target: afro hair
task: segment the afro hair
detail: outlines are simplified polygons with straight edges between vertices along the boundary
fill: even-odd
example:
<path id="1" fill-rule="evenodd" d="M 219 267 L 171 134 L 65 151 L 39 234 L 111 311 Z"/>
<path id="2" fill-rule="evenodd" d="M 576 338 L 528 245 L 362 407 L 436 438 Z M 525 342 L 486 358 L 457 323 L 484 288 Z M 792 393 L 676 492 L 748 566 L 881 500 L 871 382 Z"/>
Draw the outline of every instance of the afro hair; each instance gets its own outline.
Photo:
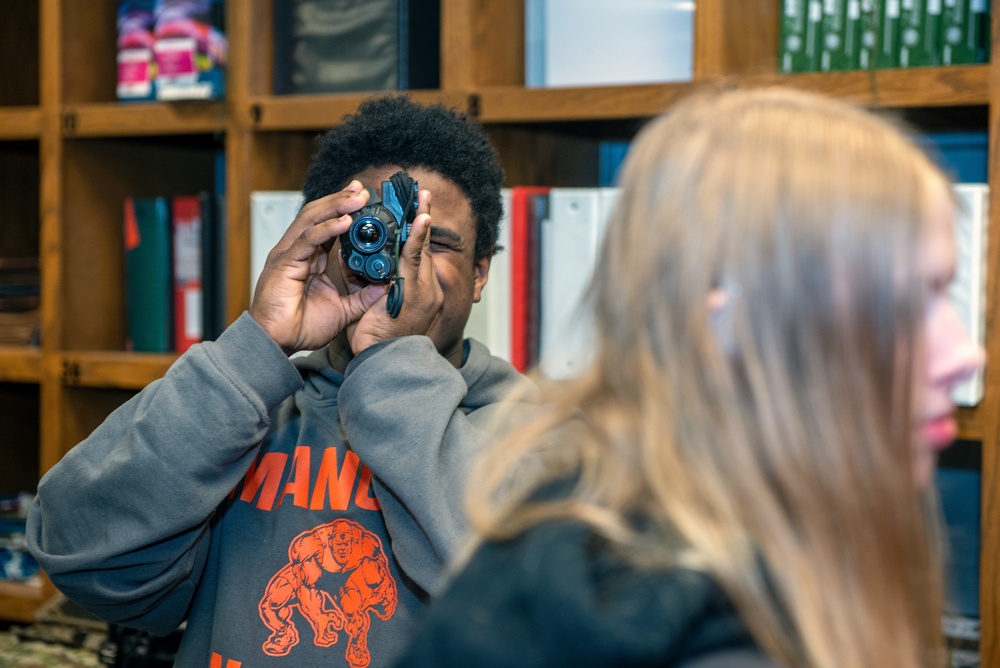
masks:
<path id="1" fill-rule="evenodd" d="M 396 165 L 406 170 L 421 167 L 433 171 L 457 184 L 470 202 L 476 225 L 475 258 L 490 256 L 496 251 L 502 209 L 501 192 L 504 176 L 497 153 L 479 124 L 462 112 L 439 105 L 422 106 L 403 95 L 391 95 L 366 99 L 354 114 L 347 115 L 342 122 L 319 137 L 317 153 L 313 157 L 303 188 L 304 201 L 311 201 L 343 189 L 354 176 L 368 168 Z"/>

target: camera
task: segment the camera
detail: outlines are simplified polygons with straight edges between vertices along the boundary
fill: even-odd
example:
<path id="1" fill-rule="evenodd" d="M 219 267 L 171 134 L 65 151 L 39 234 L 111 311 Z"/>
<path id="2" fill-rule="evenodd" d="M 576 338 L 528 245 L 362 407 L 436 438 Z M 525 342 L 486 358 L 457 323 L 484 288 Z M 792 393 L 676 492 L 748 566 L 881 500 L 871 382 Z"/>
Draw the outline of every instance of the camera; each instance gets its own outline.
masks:
<path id="1" fill-rule="evenodd" d="M 357 275 L 371 282 L 388 283 L 397 271 L 400 250 L 408 236 L 415 216 L 418 187 L 417 183 L 402 170 L 382 183 L 381 200 L 374 189 L 369 188 L 370 198 L 367 205 L 352 214 L 353 221 L 348 231 L 340 236 L 342 257 L 349 268 Z"/>

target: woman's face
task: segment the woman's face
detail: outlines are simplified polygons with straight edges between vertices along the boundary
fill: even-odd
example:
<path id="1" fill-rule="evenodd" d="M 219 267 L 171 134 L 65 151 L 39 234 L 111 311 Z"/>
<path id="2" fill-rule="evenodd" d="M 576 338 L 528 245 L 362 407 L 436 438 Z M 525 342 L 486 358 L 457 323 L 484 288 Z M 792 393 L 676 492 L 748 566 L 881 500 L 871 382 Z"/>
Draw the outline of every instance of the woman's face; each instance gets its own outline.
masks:
<path id="1" fill-rule="evenodd" d="M 935 187 L 931 226 L 921 249 L 918 268 L 929 288 L 923 327 L 921 353 L 915 357 L 915 388 L 917 395 L 915 408 L 914 473 L 916 482 L 921 488 L 928 484 L 935 470 L 938 453 L 949 446 L 957 437 L 958 431 L 953 415 L 954 405 L 951 397 L 954 387 L 974 374 L 984 364 L 984 352 L 966 330 L 948 294 L 949 285 L 955 273 L 956 259 L 956 244 L 954 230 L 953 202 L 944 187 Z"/>

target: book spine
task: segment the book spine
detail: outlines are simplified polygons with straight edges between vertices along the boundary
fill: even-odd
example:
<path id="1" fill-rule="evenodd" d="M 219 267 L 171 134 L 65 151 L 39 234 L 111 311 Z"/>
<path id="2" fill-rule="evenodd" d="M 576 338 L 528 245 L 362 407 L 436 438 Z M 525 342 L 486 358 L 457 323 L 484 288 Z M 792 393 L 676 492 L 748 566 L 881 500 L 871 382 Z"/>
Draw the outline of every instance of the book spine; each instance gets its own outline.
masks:
<path id="1" fill-rule="evenodd" d="M 156 60 L 156 99 L 166 101 L 196 99 L 221 99 L 225 93 L 225 74 L 228 46 L 224 23 L 224 0 L 205 0 L 201 3 L 192 3 L 185 0 L 156 0 L 154 12 L 154 56 Z"/>
<path id="2" fill-rule="evenodd" d="M 899 44 L 901 5 L 900 0 L 882 0 L 880 11 L 876 68 L 895 68 L 900 66 L 899 59 Z"/>
<path id="3" fill-rule="evenodd" d="M 975 45 L 975 63 L 981 63 L 988 62 L 990 58 L 991 36 L 990 3 L 986 0 L 970 0 L 970 26 L 973 36 L 973 41 Z"/>
<path id="4" fill-rule="evenodd" d="M 853 65 L 848 43 L 847 25 L 848 17 L 848 0 L 823 0 L 823 11 L 820 26 L 820 39 L 819 70 L 824 71 L 841 71 L 857 68 Z"/>
<path id="5" fill-rule="evenodd" d="M 540 245 L 539 240 L 541 222 L 536 215 L 537 198 L 547 198 L 550 188 L 546 186 L 514 186 L 511 195 L 511 350 L 511 363 L 519 370 L 524 371 L 537 362 L 537 349 L 540 269 L 539 264 Z"/>
<path id="6" fill-rule="evenodd" d="M 119 100 L 125 101 L 152 100 L 156 98 L 155 84 L 156 66 L 153 51 L 155 40 L 153 31 L 154 25 L 154 0 L 119 0 L 117 20 L 117 86 L 116 93 Z"/>
<path id="7" fill-rule="evenodd" d="M 814 6 L 822 9 L 817 0 L 783 0 L 782 5 L 783 9 L 781 22 L 779 55 L 780 69 L 783 73 L 791 73 L 815 71 L 817 67 L 816 32 L 818 27 L 819 17 L 814 22 L 811 18 L 811 11 Z"/>
<path id="8" fill-rule="evenodd" d="M 214 187 L 211 195 L 207 195 L 202 199 L 203 238 L 203 266 L 204 314 L 203 319 L 205 340 L 215 340 L 223 332 L 227 325 L 226 302 L 226 174 L 225 151 L 218 151 L 215 156 L 215 163 Z"/>
<path id="9" fill-rule="evenodd" d="M 204 336 L 203 302 L 204 298 L 203 285 L 203 241 L 202 196 L 174 196 L 173 201 L 173 263 L 174 285 L 174 345 L 177 352 L 183 353 L 193 345 L 202 341 Z"/>
<path id="10" fill-rule="evenodd" d="M 125 245 L 126 349 L 139 352 L 170 352 L 173 348 L 173 323 L 172 237 L 169 204 L 165 197 L 151 198 L 127 198 L 125 202 L 124 239 Z"/>
<path id="11" fill-rule="evenodd" d="M 968 332 L 981 346 L 985 345 L 986 299 L 987 234 L 989 214 L 989 186 L 985 184 L 958 183 L 952 187 L 959 205 L 956 213 L 955 228 L 957 259 L 955 276 L 949 287 L 949 296 L 960 319 Z M 983 399 L 983 372 L 981 368 L 976 374 L 953 389 L 952 396 L 956 404 L 962 406 L 975 406 Z"/>
<path id="12" fill-rule="evenodd" d="M 899 62 L 900 67 L 921 67 L 938 65 L 939 53 L 937 36 L 940 26 L 941 4 L 940 0 L 902 0 L 900 9 Z"/>
<path id="13" fill-rule="evenodd" d="M 858 46 L 858 68 L 864 70 L 874 69 L 877 62 L 877 50 L 879 39 L 879 20 L 881 13 L 876 0 L 860 0 L 860 7 L 859 26 L 860 40 Z"/>
<path id="14" fill-rule="evenodd" d="M 959 65 L 975 63 L 977 58 L 976 37 L 976 31 L 971 24 L 972 18 L 972 0 L 944 0 L 941 10 L 941 65 Z"/>

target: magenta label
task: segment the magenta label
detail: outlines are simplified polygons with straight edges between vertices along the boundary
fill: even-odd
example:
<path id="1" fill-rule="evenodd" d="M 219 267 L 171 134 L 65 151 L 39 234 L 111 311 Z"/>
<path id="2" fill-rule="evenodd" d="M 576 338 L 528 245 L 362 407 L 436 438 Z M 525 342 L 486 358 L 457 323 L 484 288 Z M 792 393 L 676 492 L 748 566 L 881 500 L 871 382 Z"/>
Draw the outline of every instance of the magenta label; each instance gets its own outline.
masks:
<path id="1" fill-rule="evenodd" d="M 118 62 L 118 82 L 125 85 L 143 83 L 149 81 L 149 63 L 146 61 Z"/>
<path id="2" fill-rule="evenodd" d="M 179 39 L 177 40 L 159 40 L 156 45 L 156 58 L 159 77 L 170 77 L 189 76 L 197 74 L 196 64 L 195 41 L 191 39 Z"/>

